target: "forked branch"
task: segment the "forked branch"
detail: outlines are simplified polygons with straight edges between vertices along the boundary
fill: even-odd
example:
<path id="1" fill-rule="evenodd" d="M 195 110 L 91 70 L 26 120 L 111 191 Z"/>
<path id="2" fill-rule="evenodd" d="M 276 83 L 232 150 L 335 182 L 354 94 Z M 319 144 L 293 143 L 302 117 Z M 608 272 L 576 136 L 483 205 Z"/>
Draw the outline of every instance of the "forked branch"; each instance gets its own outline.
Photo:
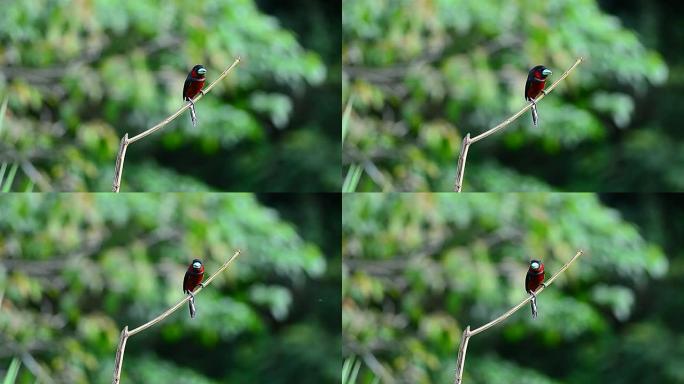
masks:
<path id="1" fill-rule="evenodd" d="M 500 316 L 493 320 L 471 331 L 469 325 L 464 329 L 458 353 L 457 362 L 457 369 L 455 379 L 455 384 L 461 384 L 464 367 L 467 348 L 470 337 L 485 331 L 509 318 L 511 315 L 524 306 L 532 299 L 531 295 L 524 300 Z M 569 261 L 557 272 L 552 276 L 549 280 L 545 281 L 545 285 L 540 287 L 535 293 L 535 295 L 539 295 L 542 291 L 553 283 L 558 276 L 562 273 L 579 257 L 583 254 L 583 250 L 578 250 L 575 256 Z"/>
<path id="2" fill-rule="evenodd" d="M 127 339 L 132 336 L 145 330 L 160 322 L 170 315 L 187 302 L 191 296 L 187 295 L 180 301 L 155 318 L 137 327 L 130 331 L 126 325 L 122 331 L 116 353 L 113 379 L 112 384 L 120 384 L 120 377 Z M 199 286 L 194 292 L 195 296 L 210 284 L 215 277 L 225 270 L 240 253 L 237 249 L 234 254 L 213 274 L 204 282 L 204 286 Z"/>
<path id="3" fill-rule="evenodd" d="M 112 191 L 118 193 L 120 189 L 121 180 L 127 146 L 161 129 L 175 119 L 190 107 L 191 103 L 186 103 L 177 111 L 154 126 L 128 139 L 128 132 L 122 138 L 116 160 Z M 217 83 L 227 76 L 230 71 L 239 64 L 241 59 L 238 56 L 233 63 L 215 80 L 192 100 L 195 103 L 200 100 L 204 95 L 208 94 Z"/>
<path id="4" fill-rule="evenodd" d="M 454 187 L 454 192 L 461 192 L 465 168 L 467 154 L 470 145 L 479 141 L 502 130 L 532 107 L 533 102 L 529 102 L 525 107 L 496 126 L 476 136 L 471 139 L 469 133 L 464 137 L 459 155 L 458 161 L 457 172 Z M 535 103 L 539 102 L 547 95 L 563 80 L 584 60 L 580 56 L 573 65 L 561 75 L 561 77 L 557 80 L 541 94 L 535 99 Z"/>

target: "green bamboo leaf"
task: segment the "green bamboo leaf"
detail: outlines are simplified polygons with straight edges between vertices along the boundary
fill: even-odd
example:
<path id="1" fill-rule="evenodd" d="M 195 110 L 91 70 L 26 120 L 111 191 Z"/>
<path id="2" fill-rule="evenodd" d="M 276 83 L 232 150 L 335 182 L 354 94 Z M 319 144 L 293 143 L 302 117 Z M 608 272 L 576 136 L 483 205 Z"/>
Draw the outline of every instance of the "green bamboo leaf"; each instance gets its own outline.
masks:
<path id="1" fill-rule="evenodd" d="M 6 375 L 4 379 L 3 384 L 14 384 L 15 381 L 20 367 L 20 361 L 16 358 L 14 358 L 11 362 Z"/>
<path id="2" fill-rule="evenodd" d="M 14 163 L 11 167 L 8 174 L 7 178 L 4 183 L 5 184 L 1 183 L 1 177 L 0 180 L 0 186 L 2 189 L 2 193 L 6 193 L 10 192 L 10 189 L 16 175 L 16 172 L 18 168 L 18 164 Z M 4 173 L 4 168 L 0 174 Z M 2 165 L 5 166 L 5 164 Z"/>
<path id="3" fill-rule="evenodd" d="M 358 185 L 361 176 L 363 172 L 363 168 L 357 164 L 352 164 L 349 169 L 344 181 L 342 189 L 342 193 L 351 193 L 355 191 Z"/>
<path id="4" fill-rule="evenodd" d="M 348 132 L 348 130 L 349 122 L 352 108 L 353 98 L 353 94 L 349 99 L 345 108 L 342 119 L 342 144 L 344 144 L 345 139 Z"/>
<path id="5" fill-rule="evenodd" d="M 8 96 L 3 99 L 2 105 L 0 105 L 0 133 L 2 132 L 4 121 L 4 117 L 6 112 L 8 100 Z"/>

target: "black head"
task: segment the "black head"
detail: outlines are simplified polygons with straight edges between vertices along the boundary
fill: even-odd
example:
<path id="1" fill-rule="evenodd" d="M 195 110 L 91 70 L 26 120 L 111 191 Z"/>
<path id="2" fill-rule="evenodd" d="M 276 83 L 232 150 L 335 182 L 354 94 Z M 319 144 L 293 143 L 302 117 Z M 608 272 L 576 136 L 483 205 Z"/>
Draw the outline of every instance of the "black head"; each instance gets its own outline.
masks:
<path id="1" fill-rule="evenodd" d="M 543 265 L 541 261 L 539 260 L 534 259 L 530 261 L 530 269 L 535 270 L 535 271 L 540 269 L 542 266 Z"/>
<path id="2" fill-rule="evenodd" d="M 193 67 L 191 71 L 192 75 L 199 77 L 203 77 L 206 73 L 207 72 L 206 68 L 202 65 L 200 65 L 198 64 Z"/>
<path id="3" fill-rule="evenodd" d="M 552 74 L 552 71 L 542 65 L 537 65 L 539 66 L 536 66 L 530 70 L 529 75 L 538 79 L 545 79 L 550 75 Z"/>
<path id="4" fill-rule="evenodd" d="M 196 270 L 200 270 L 202 268 L 202 264 L 201 260 L 197 259 L 194 259 L 191 264 L 192 268 Z"/>

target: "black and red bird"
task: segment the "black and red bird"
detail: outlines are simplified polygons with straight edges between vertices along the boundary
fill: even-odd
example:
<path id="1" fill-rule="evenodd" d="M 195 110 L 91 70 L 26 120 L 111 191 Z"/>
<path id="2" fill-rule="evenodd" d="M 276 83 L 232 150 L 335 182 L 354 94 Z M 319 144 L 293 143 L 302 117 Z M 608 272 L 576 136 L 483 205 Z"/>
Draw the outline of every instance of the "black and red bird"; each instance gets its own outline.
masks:
<path id="1" fill-rule="evenodd" d="M 550 70 L 542 65 L 537 65 L 529 71 L 525 87 L 525 99 L 533 103 L 531 110 L 532 110 L 533 123 L 536 127 L 538 123 L 538 115 L 535 100 L 539 95 L 540 93 L 544 93 L 545 82 L 547 77 L 553 73 Z"/>
<path id="2" fill-rule="evenodd" d="M 206 68 L 201 65 L 195 65 L 189 73 L 184 83 L 183 92 L 183 101 L 190 101 L 191 107 L 190 105 L 191 120 L 194 128 L 196 127 L 197 119 L 193 100 L 199 93 L 203 93 L 202 89 L 204 85 L 205 81 Z"/>
<path id="3" fill-rule="evenodd" d="M 183 282 L 183 292 L 190 295 L 191 297 L 189 304 L 191 318 L 195 318 L 195 314 L 194 297 L 193 292 L 197 286 L 204 286 L 202 282 L 204 275 L 204 267 L 202 263 L 199 259 L 194 259 L 188 268 L 185 274 Z"/>
<path id="4" fill-rule="evenodd" d="M 537 318 L 537 307 L 535 291 L 541 286 L 545 286 L 544 281 L 545 276 L 544 269 L 544 264 L 539 260 L 531 260 L 529 268 L 526 275 L 525 282 L 525 288 L 527 293 L 532 295 L 531 305 L 533 318 Z"/>

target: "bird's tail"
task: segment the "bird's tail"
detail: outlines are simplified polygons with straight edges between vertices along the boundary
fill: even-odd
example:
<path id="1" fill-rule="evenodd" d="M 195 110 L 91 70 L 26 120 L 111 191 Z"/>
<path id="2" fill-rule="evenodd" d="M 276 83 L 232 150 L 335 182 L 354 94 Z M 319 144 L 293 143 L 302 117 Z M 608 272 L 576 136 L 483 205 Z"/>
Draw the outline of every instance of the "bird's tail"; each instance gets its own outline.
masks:
<path id="1" fill-rule="evenodd" d="M 190 104 L 190 115 L 193 128 L 195 128 L 197 124 L 197 120 L 195 108 L 194 103 L 191 98 L 186 98 L 187 102 L 188 100 Z"/>
<path id="2" fill-rule="evenodd" d="M 538 314 L 537 306 L 536 295 L 532 294 L 531 306 L 532 314 L 533 319 L 536 319 Z"/>
<path id="3" fill-rule="evenodd" d="M 533 124 L 535 127 L 538 125 L 538 114 L 536 104 L 533 100 L 533 103 L 531 109 L 532 114 Z"/>
<path id="4" fill-rule="evenodd" d="M 196 312 L 196 310 L 194 300 L 194 296 L 191 295 L 191 297 L 189 301 L 189 306 L 190 314 L 191 318 L 195 318 Z"/>

